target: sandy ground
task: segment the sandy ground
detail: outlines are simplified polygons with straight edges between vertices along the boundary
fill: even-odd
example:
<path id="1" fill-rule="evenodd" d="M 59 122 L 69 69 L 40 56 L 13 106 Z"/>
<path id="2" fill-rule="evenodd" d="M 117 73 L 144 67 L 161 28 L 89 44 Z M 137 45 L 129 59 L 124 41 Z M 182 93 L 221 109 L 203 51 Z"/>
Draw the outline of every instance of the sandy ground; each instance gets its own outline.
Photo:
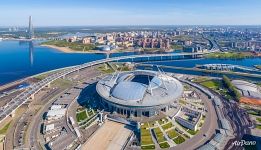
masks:
<path id="1" fill-rule="evenodd" d="M 257 99 L 245 97 L 242 97 L 240 100 L 241 103 L 243 103 L 257 105 L 261 106 L 261 99 Z"/>
<path id="2" fill-rule="evenodd" d="M 126 128 L 124 124 L 122 124 L 110 121 L 106 121 L 106 123 L 99 129 L 94 134 L 82 147 L 83 150 L 121 150 L 121 149 L 132 131 L 130 129 Z"/>

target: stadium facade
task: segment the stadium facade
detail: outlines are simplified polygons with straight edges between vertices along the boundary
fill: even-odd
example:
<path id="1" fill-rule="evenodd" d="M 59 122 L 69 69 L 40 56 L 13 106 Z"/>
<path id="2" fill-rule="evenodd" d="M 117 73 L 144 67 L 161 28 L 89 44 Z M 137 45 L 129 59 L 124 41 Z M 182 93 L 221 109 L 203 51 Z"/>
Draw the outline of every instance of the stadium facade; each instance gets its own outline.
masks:
<path id="1" fill-rule="evenodd" d="M 111 112 L 116 113 L 130 117 L 140 117 L 145 116 L 150 117 L 157 114 L 161 111 L 168 111 L 169 109 L 177 104 L 177 100 L 182 96 L 183 92 L 183 85 L 176 79 L 159 71 L 139 70 L 134 70 L 136 71 L 122 72 L 113 74 L 107 76 L 98 82 L 96 86 L 97 93 L 101 96 L 101 102 L 104 107 Z"/>

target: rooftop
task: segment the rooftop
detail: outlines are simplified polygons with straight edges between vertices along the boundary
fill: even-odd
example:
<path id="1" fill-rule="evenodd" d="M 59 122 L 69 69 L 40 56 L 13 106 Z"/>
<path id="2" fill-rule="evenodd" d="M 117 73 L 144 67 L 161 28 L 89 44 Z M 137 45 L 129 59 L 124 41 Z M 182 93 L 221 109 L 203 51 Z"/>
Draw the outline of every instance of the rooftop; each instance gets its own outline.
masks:
<path id="1" fill-rule="evenodd" d="M 143 70 L 135 70 L 137 71 L 125 72 L 120 73 L 117 75 L 110 75 L 99 81 L 96 88 L 98 93 L 107 100 L 115 103 L 123 105 L 140 106 L 148 106 L 159 105 L 173 102 L 175 100 L 181 96 L 183 92 L 183 87 L 181 83 L 176 79 L 161 73 L 153 71 Z"/>

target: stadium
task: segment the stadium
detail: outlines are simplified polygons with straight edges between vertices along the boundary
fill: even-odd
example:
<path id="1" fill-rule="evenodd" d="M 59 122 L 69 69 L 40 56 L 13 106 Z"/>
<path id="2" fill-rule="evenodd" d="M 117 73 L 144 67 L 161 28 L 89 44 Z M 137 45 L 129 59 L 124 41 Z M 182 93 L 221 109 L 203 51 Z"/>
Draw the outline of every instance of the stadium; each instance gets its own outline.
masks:
<path id="1" fill-rule="evenodd" d="M 139 70 L 134 70 L 136 71 L 122 72 L 109 75 L 102 79 L 97 83 L 96 88 L 97 92 L 101 98 L 101 103 L 108 111 L 129 117 L 140 117 L 145 116 L 150 117 L 159 114 L 161 111 L 166 112 L 176 105 L 178 101 L 177 100 L 182 96 L 183 92 L 183 85 L 176 79 L 168 75 L 161 73 L 161 71 Z"/>

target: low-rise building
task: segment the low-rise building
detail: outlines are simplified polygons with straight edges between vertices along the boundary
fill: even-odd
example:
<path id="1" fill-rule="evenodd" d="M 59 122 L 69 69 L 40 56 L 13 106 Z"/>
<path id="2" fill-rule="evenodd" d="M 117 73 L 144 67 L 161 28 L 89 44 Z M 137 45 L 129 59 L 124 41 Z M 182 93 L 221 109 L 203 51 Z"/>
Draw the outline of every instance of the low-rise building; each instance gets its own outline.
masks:
<path id="1" fill-rule="evenodd" d="M 200 119 L 202 115 L 201 113 L 194 110 L 190 109 L 186 107 L 182 107 L 181 109 L 175 117 L 175 119 L 178 123 L 187 128 L 195 131 L 198 130 L 198 126 L 200 121 Z"/>
<path id="2" fill-rule="evenodd" d="M 52 109 L 47 112 L 46 119 L 49 120 L 54 120 L 59 119 L 65 116 L 66 110 L 66 108 L 62 108 L 58 109 Z"/>

